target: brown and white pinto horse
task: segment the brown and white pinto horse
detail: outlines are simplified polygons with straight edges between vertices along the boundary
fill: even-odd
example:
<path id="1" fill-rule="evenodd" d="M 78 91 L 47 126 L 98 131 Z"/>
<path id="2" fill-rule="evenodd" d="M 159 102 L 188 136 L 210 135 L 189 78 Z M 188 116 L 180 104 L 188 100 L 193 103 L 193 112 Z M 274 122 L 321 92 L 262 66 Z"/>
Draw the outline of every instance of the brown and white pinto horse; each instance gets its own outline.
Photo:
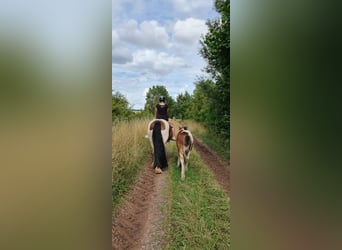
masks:
<path id="1" fill-rule="evenodd" d="M 181 180 L 185 180 L 185 171 L 187 171 L 189 162 L 190 153 L 192 149 L 194 142 L 193 137 L 191 133 L 187 128 L 188 127 L 184 126 L 179 128 L 179 131 L 177 135 L 176 141 L 178 152 L 178 159 L 177 164 L 178 168 L 181 164 Z"/>
<path id="2" fill-rule="evenodd" d="M 165 150 L 165 144 L 169 141 L 172 136 L 170 133 L 170 128 L 169 124 L 166 120 L 160 119 L 153 119 L 153 120 L 149 122 L 148 126 L 147 137 L 149 138 L 151 145 L 152 149 L 153 159 L 152 165 L 155 170 L 155 173 L 162 173 L 162 169 L 168 166 Z"/>

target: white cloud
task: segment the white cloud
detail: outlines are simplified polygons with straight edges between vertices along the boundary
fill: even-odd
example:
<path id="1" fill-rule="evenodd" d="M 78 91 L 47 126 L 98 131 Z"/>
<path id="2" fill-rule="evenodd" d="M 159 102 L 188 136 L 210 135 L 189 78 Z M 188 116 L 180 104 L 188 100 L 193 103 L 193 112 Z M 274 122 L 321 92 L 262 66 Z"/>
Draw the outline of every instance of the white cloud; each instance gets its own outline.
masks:
<path id="1" fill-rule="evenodd" d="M 115 30 L 113 31 L 112 32 L 112 47 L 113 47 L 117 46 L 120 42 L 119 36 Z"/>
<path id="2" fill-rule="evenodd" d="M 142 13 L 144 10 L 144 0 L 112 0 L 112 20 L 116 22 L 118 22 L 121 20 L 126 19 L 128 13 L 135 14 Z"/>
<path id="3" fill-rule="evenodd" d="M 177 67 L 185 66 L 183 59 L 168 54 L 164 52 L 157 52 L 153 50 L 145 49 L 147 50 L 139 50 L 133 54 L 133 61 L 132 65 L 141 69 L 144 69 L 159 74 L 165 74 L 169 73 L 174 69 Z"/>
<path id="4" fill-rule="evenodd" d="M 144 90 L 142 96 L 146 97 L 147 91 L 148 93 L 149 88 L 144 88 Z"/>
<path id="5" fill-rule="evenodd" d="M 142 46 L 146 48 L 165 48 L 168 46 L 168 42 L 169 38 L 167 33 L 164 27 L 158 25 L 157 21 L 143 21 L 139 26 L 136 20 L 130 19 L 124 26 L 124 27 L 118 30 L 118 34 L 123 41 L 133 44 L 137 46 Z"/>
<path id="6" fill-rule="evenodd" d="M 173 4 L 176 11 L 183 13 L 186 12 L 190 12 L 195 11 L 199 9 L 207 9 L 212 8 L 213 4 L 213 0 L 212 1 L 208 0 L 173 0 Z"/>
<path id="7" fill-rule="evenodd" d="M 198 53 L 200 36 L 208 31 L 204 21 L 216 15 L 213 9 L 213 0 L 173 0 L 169 1 L 161 0 L 114 0 L 112 4 L 112 84 L 113 88 L 126 96 L 130 103 L 136 108 L 144 108 L 145 96 L 148 89 L 154 85 L 165 84 L 170 95 L 175 97 L 179 94 L 187 91 L 191 94 L 194 89 L 193 83 L 198 75 L 203 75 L 201 69 L 205 66 L 205 62 Z"/>
<path id="8" fill-rule="evenodd" d="M 130 51 L 126 48 L 121 47 L 117 47 L 112 49 L 112 63 L 117 64 L 124 64 L 132 61 L 133 57 Z"/>
<path id="9" fill-rule="evenodd" d="M 120 40 L 120 38 L 117 32 L 116 31 L 112 31 L 112 63 L 117 64 L 124 64 L 128 62 L 132 61 L 133 57 L 131 52 L 128 48 L 124 47 L 124 45 Z"/>
<path id="10" fill-rule="evenodd" d="M 200 38 L 201 34 L 205 34 L 207 31 L 207 27 L 204 20 L 197 19 L 191 18 L 187 18 L 185 21 L 179 20 L 175 23 L 173 31 L 174 31 L 173 35 L 173 39 L 178 42 L 186 44 L 191 45 L 197 42 Z"/>

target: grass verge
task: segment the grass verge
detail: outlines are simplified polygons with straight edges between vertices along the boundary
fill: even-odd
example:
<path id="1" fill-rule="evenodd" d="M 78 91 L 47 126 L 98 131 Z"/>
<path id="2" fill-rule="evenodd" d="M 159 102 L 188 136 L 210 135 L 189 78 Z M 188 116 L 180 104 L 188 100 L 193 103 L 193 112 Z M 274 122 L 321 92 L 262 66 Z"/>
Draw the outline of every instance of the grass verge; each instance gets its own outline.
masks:
<path id="1" fill-rule="evenodd" d="M 198 154 L 194 150 L 191 154 L 189 168 L 186 174 L 185 182 L 180 180 L 180 169 L 176 167 L 176 148 L 174 144 L 171 150 L 174 157 L 170 160 L 169 175 L 169 184 L 171 188 L 170 197 L 168 208 L 168 218 L 166 230 L 168 237 L 166 238 L 165 249 L 229 249 L 230 243 L 230 206 L 229 201 L 225 193 L 217 184 L 210 171 L 201 160 Z"/>
<path id="2" fill-rule="evenodd" d="M 114 124 L 112 128 L 112 209 L 115 210 L 119 203 L 123 195 L 127 193 L 131 186 L 134 182 L 139 172 L 142 170 L 147 159 L 150 156 L 151 148 L 149 141 L 144 137 L 147 131 L 148 120 L 141 120 L 123 121 Z"/>
<path id="3" fill-rule="evenodd" d="M 218 153 L 224 160 L 228 161 L 230 158 L 230 149 L 229 144 L 220 138 L 215 135 L 214 135 L 209 132 L 205 132 L 205 133 L 197 135 L 196 136 L 200 139 L 212 149 Z"/>

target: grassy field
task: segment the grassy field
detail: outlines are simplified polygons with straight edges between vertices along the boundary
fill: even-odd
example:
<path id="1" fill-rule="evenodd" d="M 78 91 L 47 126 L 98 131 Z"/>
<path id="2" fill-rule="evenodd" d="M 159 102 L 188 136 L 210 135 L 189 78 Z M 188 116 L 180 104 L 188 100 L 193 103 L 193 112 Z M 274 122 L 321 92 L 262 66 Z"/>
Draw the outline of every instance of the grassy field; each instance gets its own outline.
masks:
<path id="1" fill-rule="evenodd" d="M 166 226 L 167 236 L 165 240 L 165 249 L 229 249 L 230 243 L 230 204 L 226 195 L 215 181 L 211 173 L 201 160 L 198 154 L 194 150 L 191 155 L 189 169 L 186 173 L 186 177 L 185 181 L 180 181 L 180 169 L 176 167 L 176 147 L 172 144 L 171 151 L 172 158 L 169 163 L 169 183 L 170 187 L 169 202 L 167 212 L 169 214 Z"/>
<path id="2" fill-rule="evenodd" d="M 144 162 L 151 156 L 151 147 L 149 141 L 144 137 L 147 131 L 148 120 L 142 120 L 122 121 L 113 125 L 112 130 L 112 196 L 113 210 L 117 207 L 121 197 L 127 192 L 139 173 L 144 166 Z"/>

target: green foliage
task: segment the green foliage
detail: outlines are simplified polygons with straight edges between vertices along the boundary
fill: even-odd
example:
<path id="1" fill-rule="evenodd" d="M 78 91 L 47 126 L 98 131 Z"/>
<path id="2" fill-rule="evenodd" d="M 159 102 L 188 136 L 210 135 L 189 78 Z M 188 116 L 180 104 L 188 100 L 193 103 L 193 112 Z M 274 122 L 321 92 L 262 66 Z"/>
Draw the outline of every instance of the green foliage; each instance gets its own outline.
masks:
<path id="1" fill-rule="evenodd" d="M 213 91 L 215 87 L 214 83 L 210 80 L 207 80 L 201 79 L 196 83 L 196 88 L 195 88 L 190 109 L 192 115 L 191 118 L 192 118 L 196 121 L 202 122 L 207 125 L 207 122 L 210 118 L 211 108 L 214 104 L 213 105 L 214 101 Z"/>
<path id="2" fill-rule="evenodd" d="M 200 139 L 212 149 L 218 153 L 224 160 L 228 161 L 230 158 L 230 148 L 229 141 L 226 140 L 222 137 L 220 137 L 216 135 L 211 134 L 211 133 L 207 131 L 201 135 L 197 136 Z"/>
<path id="3" fill-rule="evenodd" d="M 150 87 L 146 94 L 146 100 L 145 107 L 144 109 L 149 112 L 149 113 L 154 115 L 155 107 L 159 102 L 159 98 L 160 96 L 164 96 L 166 99 L 166 103 L 168 104 L 170 111 L 170 117 L 173 117 L 175 113 L 173 109 L 175 105 L 175 102 L 169 94 L 165 86 L 156 85 L 151 88 Z"/>
<path id="4" fill-rule="evenodd" d="M 129 121 L 127 120 L 137 119 L 141 119 L 146 118 L 150 119 L 153 117 L 152 114 L 145 110 L 142 110 L 135 112 L 132 111 L 131 106 L 125 96 L 119 92 L 115 92 L 117 93 L 112 94 L 112 121 L 117 122 L 124 120 Z"/>
<path id="5" fill-rule="evenodd" d="M 212 74 L 214 78 L 219 77 L 222 75 L 229 76 L 230 56 L 230 4 L 229 0 L 216 0 L 215 5 L 216 11 L 221 14 L 221 18 L 207 21 L 207 25 L 209 30 L 205 36 L 200 42 L 202 46 L 200 52 L 203 58 L 207 60 L 208 64 L 206 68 L 207 72 Z"/>
<path id="6" fill-rule="evenodd" d="M 207 93 L 203 88 L 203 80 L 200 81 L 201 84 L 197 84 L 194 98 L 205 100 L 202 102 L 197 100 L 198 104 L 202 104 L 197 112 L 194 108 L 194 119 L 203 122 L 211 131 L 213 133 L 224 138 L 225 142 L 229 140 L 230 132 L 230 0 L 215 0 L 215 7 L 217 11 L 222 16 L 218 19 L 207 21 L 208 33 L 200 40 L 201 46 L 200 53 L 204 59 L 206 59 L 208 64 L 205 70 L 210 73 L 213 79 L 213 84 Z M 199 92 L 197 98 L 196 95 L 196 91 Z M 202 107 L 204 102 L 206 106 Z"/>
<path id="7" fill-rule="evenodd" d="M 192 99 L 191 95 L 187 92 L 186 92 L 183 94 L 178 95 L 176 101 L 174 109 L 174 113 L 176 117 L 176 118 L 183 119 L 189 118 L 191 115 L 191 107 Z"/>
<path id="8" fill-rule="evenodd" d="M 112 120 L 120 120 L 124 118 L 130 118 L 132 115 L 133 117 L 133 113 L 130 109 L 129 103 L 126 98 L 125 96 L 118 92 L 112 94 Z"/>

